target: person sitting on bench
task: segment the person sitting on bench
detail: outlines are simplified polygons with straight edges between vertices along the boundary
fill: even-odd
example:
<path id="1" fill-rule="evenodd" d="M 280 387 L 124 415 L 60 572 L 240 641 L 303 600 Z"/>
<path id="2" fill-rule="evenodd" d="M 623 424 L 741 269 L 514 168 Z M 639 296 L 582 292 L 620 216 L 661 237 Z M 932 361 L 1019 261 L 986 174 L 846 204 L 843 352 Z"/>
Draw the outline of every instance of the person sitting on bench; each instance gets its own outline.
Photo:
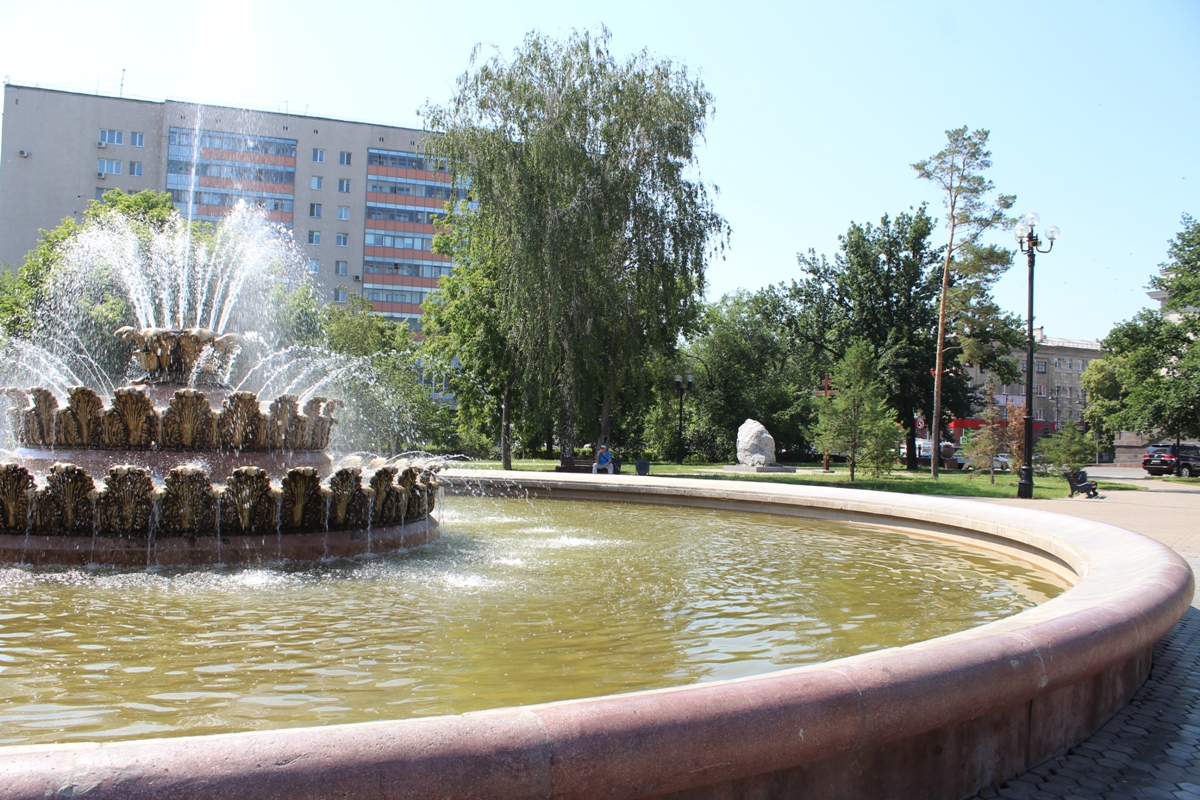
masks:
<path id="1" fill-rule="evenodd" d="M 606 469 L 609 475 L 613 474 L 613 456 L 609 453 L 606 445 L 601 445 L 595 462 L 592 467 L 592 473 L 597 474 L 600 469 Z"/>

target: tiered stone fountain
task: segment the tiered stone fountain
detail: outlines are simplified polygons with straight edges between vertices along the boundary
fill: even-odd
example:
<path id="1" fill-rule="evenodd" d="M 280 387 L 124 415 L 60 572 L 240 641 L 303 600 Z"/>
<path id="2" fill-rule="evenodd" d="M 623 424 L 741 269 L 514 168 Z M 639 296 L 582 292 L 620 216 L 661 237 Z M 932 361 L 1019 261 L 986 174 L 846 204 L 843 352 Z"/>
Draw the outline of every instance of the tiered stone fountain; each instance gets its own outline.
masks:
<path id="1" fill-rule="evenodd" d="M 335 469 L 326 453 L 339 401 L 314 395 L 301 406 L 295 394 L 275 397 L 265 411 L 256 393 L 229 390 L 219 379 L 224 361 L 240 344 L 239 336 L 200 329 L 125 328 L 115 334 L 135 346 L 135 355 L 145 373 L 139 382 L 116 390 L 108 407 L 94 390 L 72 387 L 64 408 L 47 388 L 7 389 L 11 430 L 18 445 L 16 462 L 0 464 L 0 561 L 66 564 L 154 565 L 232 563 L 358 555 L 424 543 L 437 536 L 431 517 L 438 486 L 434 467 L 421 464 L 383 464 L 365 472 L 358 466 Z"/>

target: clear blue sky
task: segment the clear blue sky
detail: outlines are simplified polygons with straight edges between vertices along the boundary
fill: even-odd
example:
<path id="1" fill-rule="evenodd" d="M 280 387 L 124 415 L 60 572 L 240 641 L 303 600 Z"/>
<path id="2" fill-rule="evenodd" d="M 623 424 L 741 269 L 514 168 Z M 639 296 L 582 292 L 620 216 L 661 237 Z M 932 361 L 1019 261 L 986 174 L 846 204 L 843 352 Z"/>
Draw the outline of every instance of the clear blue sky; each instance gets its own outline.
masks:
<path id="1" fill-rule="evenodd" d="M 1018 195 L 1018 211 L 1033 210 L 1062 229 L 1062 239 L 1038 267 L 1037 319 L 1051 336 L 1098 337 L 1151 302 L 1143 292 L 1184 212 L 1200 217 L 1200 7 L 1195 0 L 1128 2 L 645 2 L 235 2 L 0 2 L 0 73 L 14 82 L 115 94 L 124 67 L 126 95 L 250 106 L 413 126 L 422 103 L 447 99 L 476 42 L 509 54 L 531 28 L 559 36 L 572 28 L 609 26 L 617 54 L 644 48 L 697 70 L 716 99 L 716 110 L 701 157 L 702 174 L 722 189 L 717 205 L 733 226 L 732 248 L 709 272 L 710 297 L 796 277 L 795 253 L 812 247 L 832 255 L 849 222 L 874 220 L 927 200 L 940 217 L 940 198 L 908 166 L 942 148 L 945 129 L 964 125 L 991 130 L 996 187 Z M 1023 260 L 1000 283 L 996 295 L 1006 309 L 1024 313 L 1025 275 Z"/>

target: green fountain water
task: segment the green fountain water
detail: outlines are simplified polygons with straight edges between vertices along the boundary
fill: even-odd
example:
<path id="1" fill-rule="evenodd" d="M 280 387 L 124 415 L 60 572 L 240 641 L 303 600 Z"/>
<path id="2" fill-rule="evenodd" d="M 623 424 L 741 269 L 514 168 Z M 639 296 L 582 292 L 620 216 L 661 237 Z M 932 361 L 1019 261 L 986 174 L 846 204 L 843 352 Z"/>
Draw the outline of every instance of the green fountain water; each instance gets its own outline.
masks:
<path id="1" fill-rule="evenodd" d="M 937 637 L 1019 612 L 1062 592 L 1065 584 L 1020 562 L 947 543 L 880 531 L 784 517 L 607 504 L 452 498 L 442 514 L 443 539 L 421 550 L 364 560 L 289 567 L 151 573 L 20 568 L 0 569 L 0 743 L 9 744 L 210 733 L 435 715 L 741 677 Z"/>

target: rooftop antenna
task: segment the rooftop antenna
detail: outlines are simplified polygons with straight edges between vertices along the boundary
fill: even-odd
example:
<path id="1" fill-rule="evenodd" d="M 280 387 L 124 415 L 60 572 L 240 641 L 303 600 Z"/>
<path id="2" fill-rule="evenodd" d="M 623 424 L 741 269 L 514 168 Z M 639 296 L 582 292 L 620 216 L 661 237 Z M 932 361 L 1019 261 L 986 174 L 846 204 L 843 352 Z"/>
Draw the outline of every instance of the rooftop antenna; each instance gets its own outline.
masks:
<path id="1" fill-rule="evenodd" d="M 125 76 L 126 69 L 122 67 L 122 74 L 120 82 L 119 95 L 121 97 L 123 97 L 123 87 Z"/>

